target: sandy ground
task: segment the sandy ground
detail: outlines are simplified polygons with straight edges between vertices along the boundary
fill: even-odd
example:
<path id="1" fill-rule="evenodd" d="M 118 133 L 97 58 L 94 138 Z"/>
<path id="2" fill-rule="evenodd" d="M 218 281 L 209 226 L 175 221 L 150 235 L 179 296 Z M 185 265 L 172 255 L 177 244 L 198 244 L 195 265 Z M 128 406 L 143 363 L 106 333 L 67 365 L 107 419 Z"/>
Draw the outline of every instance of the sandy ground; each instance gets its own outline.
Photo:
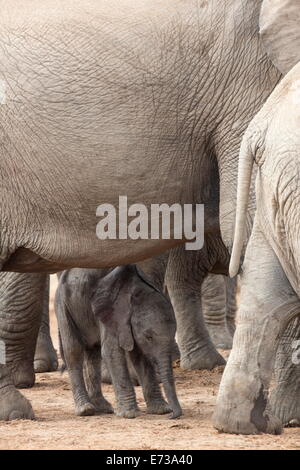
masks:
<path id="1" fill-rule="evenodd" d="M 38 374 L 35 387 L 24 391 L 25 396 L 32 402 L 37 419 L 33 421 L 22 420 L 4 423 L 0 422 L 0 449 L 106 449 L 110 450 L 121 449 L 136 450 L 194 449 L 300 449 L 300 429 L 286 429 L 281 436 L 262 435 L 250 436 L 219 434 L 212 426 L 211 419 L 223 368 L 218 368 L 211 372 L 205 371 L 197 371 L 187 372 L 175 367 L 178 393 L 185 415 L 178 420 L 169 420 L 164 416 L 144 415 L 132 420 L 127 420 L 111 415 L 105 415 L 90 417 L 75 417 L 73 403 L 67 372 L 63 375 L 59 372 L 47 374 Z M 103 389 L 105 397 L 114 404 L 114 394 L 111 386 L 104 384 Z M 51 317 L 54 342 L 57 348 L 57 327 L 53 313 Z M 136 387 L 136 391 L 141 410 L 145 410 L 140 387 Z"/>

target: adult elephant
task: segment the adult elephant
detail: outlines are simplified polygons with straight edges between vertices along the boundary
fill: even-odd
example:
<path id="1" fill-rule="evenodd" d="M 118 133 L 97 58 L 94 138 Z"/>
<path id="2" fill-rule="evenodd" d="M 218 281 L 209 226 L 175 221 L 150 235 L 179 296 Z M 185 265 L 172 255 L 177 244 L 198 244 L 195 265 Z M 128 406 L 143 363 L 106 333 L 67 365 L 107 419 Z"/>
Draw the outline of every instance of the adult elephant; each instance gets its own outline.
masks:
<path id="1" fill-rule="evenodd" d="M 243 235 L 243 221 L 250 183 L 250 175 L 254 156 L 259 168 L 256 184 L 258 199 L 254 226 L 241 276 L 241 310 L 232 353 L 221 382 L 214 419 L 215 426 L 221 431 L 248 434 L 264 432 L 279 434 L 284 426 L 300 426 L 300 369 L 297 355 L 300 336 L 300 318 L 291 321 L 299 309 L 299 280 L 296 266 L 291 267 L 297 253 L 293 253 L 293 234 L 288 233 L 289 226 L 297 234 L 298 220 L 296 212 L 298 183 L 298 104 L 290 98 L 292 92 L 297 96 L 299 64 L 278 87 L 265 106 L 250 124 L 241 147 L 239 173 L 236 239 L 233 252 L 231 271 L 235 274 L 238 268 L 237 255 L 240 251 Z M 300 60 L 300 9 L 298 0 L 264 0 L 261 12 L 260 25 L 263 44 L 278 68 L 285 74 Z M 275 385 L 268 401 L 268 391 L 273 365 L 273 353 L 279 339 L 274 371 Z M 283 333 L 284 324 L 289 318 L 290 322 Z M 263 204 L 268 199 L 268 211 Z M 283 182 L 288 174 L 288 184 Z M 288 216 L 292 217 L 292 222 L 288 222 Z M 266 171 L 268 162 L 270 170 Z M 264 328 L 265 333 L 260 335 Z"/>
<path id="2" fill-rule="evenodd" d="M 184 2 L 177 0 L 147 0 L 134 4 L 128 0 L 88 0 L 83 4 L 74 0 L 12 1 L 2 4 L 0 23 L 0 76 L 2 87 L 0 114 L 1 214 L 1 241 L 0 266 L 3 271 L 34 272 L 50 272 L 73 267 L 103 267 L 129 263 L 153 256 L 183 242 L 178 240 L 97 240 L 95 236 L 96 208 L 100 203 L 109 203 L 118 208 L 119 195 L 127 195 L 129 204 L 139 202 L 148 207 L 156 203 L 204 203 L 206 208 L 205 232 L 218 236 L 219 220 L 224 245 L 230 249 L 232 241 L 238 150 L 242 135 L 249 121 L 273 89 L 280 77 L 262 49 L 257 29 L 261 0 L 217 0 Z M 3 365 L 0 370 L 0 384 L 6 388 L 0 399 L 0 419 L 33 416 L 28 404 L 20 395 L 18 400 L 8 369 Z"/>

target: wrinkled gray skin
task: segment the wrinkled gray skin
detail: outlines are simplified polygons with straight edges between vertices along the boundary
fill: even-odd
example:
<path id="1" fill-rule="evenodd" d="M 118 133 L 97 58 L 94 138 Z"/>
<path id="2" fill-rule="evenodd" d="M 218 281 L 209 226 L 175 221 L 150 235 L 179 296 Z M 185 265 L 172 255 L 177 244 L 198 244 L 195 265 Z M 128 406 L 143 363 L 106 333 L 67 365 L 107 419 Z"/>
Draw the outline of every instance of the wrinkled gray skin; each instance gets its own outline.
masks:
<path id="1" fill-rule="evenodd" d="M 220 237 L 207 235 L 203 249 L 197 252 L 185 251 L 183 247 L 175 248 L 170 254 L 166 276 L 166 283 L 169 295 L 176 315 L 177 325 L 177 338 L 181 356 L 181 367 L 185 369 L 211 369 L 216 366 L 225 364 L 225 360 L 217 350 L 215 346 L 227 348 L 231 346 L 231 336 L 227 330 L 224 307 L 225 301 L 224 290 L 220 317 L 213 309 L 214 306 L 209 291 L 203 302 L 202 284 L 207 277 L 208 273 L 218 274 L 227 272 L 227 267 L 229 260 L 229 255 Z M 206 318 L 202 314 L 206 312 Z M 213 340 L 217 341 L 214 346 Z M 212 332 L 210 337 L 209 330 Z"/>
<path id="2" fill-rule="evenodd" d="M 300 222 L 299 200 L 300 192 L 300 62 L 286 76 L 272 94 L 265 105 L 250 124 L 241 145 L 238 187 L 237 221 L 230 270 L 232 276 L 238 271 L 244 238 L 244 224 L 253 164 L 257 165 L 256 191 L 257 207 L 252 233 L 247 248 L 241 276 L 241 299 L 238 325 L 234 340 L 234 345 L 221 383 L 215 415 L 215 424 L 218 429 L 239 433 L 254 433 L 263 432 L 279 434 L 283 425 L 300 425 L 300 374 L 299 361 L 294 361 L 293 347 L 299 349 L 299 344 L 293 342 L 300 339 L 299 320 L 295 320 L 284 333 L 278 354 L 275 369 L 278 386 L 269 404 L 269 390 L 279 339 L 289 322 L 300 313 L 300 240 L 299 236 Z"/>
<path id="3" fill-rule="evenodd" d="M 206 325 L 211 339 L 216 348 L 221 349 L 232 349 L 232 342 L 235 329 L 236 301 L 236 292 L 237 282 L 236 278 L 231 279 L 221 275 L 215 275 L 211 274 L 203 281 L 201 296 L 202 294 L 202 309 Z"/>
<path id="4" fill-rule="evenodd" d="M 57 369 L 57 357 L 52 344 L 49 329 L 49 280 L 47 275 L 8 273 L 0 273 L 0 289 L 2 293 L 0 297 L 0 339 L 6 343 L 6 362 L 12 373 L 13 383 L 19 388 L 25 388 L 33 386 L 35 378 L 34 369 L 38 372 Z"/>
<path id="5" fill-rule="evenodd" d="M 263 42 L 263 46 L 278 69 L 284 74 L 290 71 L 292 67 L 296 65 L 300 58 L 299 46 L 300 42 L 300 31 L 299 24 L 300 12 L 298 0 L 264 0 L 263 3 L 260 18 L 260 32 Z"/>
<path id="6" fill-rule="evenodd" d="M 224 0 L 221 9 L 219 0 L 183 2 L 179 0 L 147 0 L 133 4 L 131 0 L 89 0 L 83 4 L 73 0 L 52 0 L 24 2 L 1 0 L 0 37 L 0 77 L 6 84 L 6 104 L 0 106 L 1 222 L 1 241 L 0 264 L 3 270 L 24 272 L 57 271 L 75 266 L 91 268 L 113 266 L 134 262 L 151 257 L 178 244 L 179 240 L 99 240 L 95 239 L 96 209 L 100 203 L 110 203 L 117 207 L 119 195 L 127 194 L 129 203 L 140 202 L 149 207 L 151 203 L 200 202 L 206 205 L 205 229 L 213 238 L 220 228 L 225 247 L 232 247 L 238 153 L 241 137 L 249 122 L 272 91 L 280 76 L 262 49 L 258 33 L 258 25 L 261 0 Z M 11 410 L 23 413 L 23 404 L 13 401 L 9 394 L 0 396 L 0 419 L 8 419 Z M 190 368 L 197 364 L 199 347 L 185 356 Z M 0 376 L 8 375 L 7 367 L 1 367 Z M 252 226 L 250 215 L 246 227 Z M 194 308 L 192 300 L 187 309 Z"/>
<path id="7" fill-rule="evenodd" d="M 43 306 L 40 328 L 39 330 L 35 352 L 34 361 L 34 370 L 36 373 L 40 373 L 56 371 L 58 367 L 58 361 L 57 354 L 53 346 L 53 345 L 50 333 L 49 308 L 49 288 L 50 280 L 48 276 L 47 281 L 47 286 L 45 292 L 44 291 Z M 0 324 L 1 322 L 1 311 L 0 313 Z M 21 288 L 20 284 L 18 288 Z"/>
<path id="8" fill-rule="evenodd" d="M 204 288 L 208 290 L 201 293 L 201 285 L 209 272 L 225 272 L 229 259 L 228 254 L 220 238 L 214 238 L 207 236 L 203 250 L 188 252 L 182 248 L 175 249 L 157 257 L 138 263 L 141 268 L 161 290 L 165 284 L 173 305 L 178 326 L 177 335 L 181 356 L 181 367 L 188 369 L 211 369 L 217 365 L 225 364 L 223 357 L 216 351 L 216 347 L 227 349 L 231 347 L 234 328 L 235 306 L 235 294 L 236 288 L 235 281 L 229 281 L 227 288 L 227 300 L 224 288 L 224 280 L 219 276 L 212 275 Z M 225 308 L 228 313 L 228 329 L 227 326 Z M 221 285 L 217 285 L 219 278 L 221 279 Z"/>
<path id="9" fill-rule="evenodd" d="M 176 324 L 174 312 L 170 303 L 163 294 L 153 286 L 139 269 L 134 264 L 115 269 L 104 276 L 106 271 L 74 269 L 65 272 L 61 275 L 55 301 L 63 355 L 70 377 L 77 415 L 91 415 L 97 412 L 112 412 L 112 408 L 104 398 L 101 391 L 101 351 L 112 377 L 117 403 L 116 415 L 128 418 L 135 418 L 139 412 L 133 386 L 127 366 L 126 354 L 128 355 L 135 368 L 141 384 L 149 413 L 164 414 L 172 411 L 172 418 L 179 417 L 182 412 L 177 398 L 172 369 L 172 352 L 175 341 Z M 155 371 L 155 364 L 158 368 L 168 404 L 163 399 Z"/>

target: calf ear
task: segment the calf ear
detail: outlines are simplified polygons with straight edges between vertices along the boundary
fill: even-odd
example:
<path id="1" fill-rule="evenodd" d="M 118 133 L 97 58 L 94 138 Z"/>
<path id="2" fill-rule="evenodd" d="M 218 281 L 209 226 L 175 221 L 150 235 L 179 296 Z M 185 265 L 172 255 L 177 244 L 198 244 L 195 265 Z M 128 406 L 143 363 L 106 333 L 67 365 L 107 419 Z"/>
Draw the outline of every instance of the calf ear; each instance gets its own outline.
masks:
<path id="1" fill-rule="evenodd" d="M 285 74 L 300 61 L 300 4 L 299 0 L 264 0 L 262 6 L 260 17 L 260 33 L 263 45 L 271 60 L 281 73 Z"/>
<path id="2" fill-rule="evenodd" d="M 118 337 L 119 344 L 124 350 L 129 351 L 133 350 L 134 346 L 134 342 L 131 329 L 131 320 L 132 308 L 131 304 L 132 288 L 132 279 L 131 272 L 125 267 L 121 267 L 115 269 L 105 277 L 99 280 L 91 300 L 91 304 L 94 315 L 104 324 L 111 334 Z"/>

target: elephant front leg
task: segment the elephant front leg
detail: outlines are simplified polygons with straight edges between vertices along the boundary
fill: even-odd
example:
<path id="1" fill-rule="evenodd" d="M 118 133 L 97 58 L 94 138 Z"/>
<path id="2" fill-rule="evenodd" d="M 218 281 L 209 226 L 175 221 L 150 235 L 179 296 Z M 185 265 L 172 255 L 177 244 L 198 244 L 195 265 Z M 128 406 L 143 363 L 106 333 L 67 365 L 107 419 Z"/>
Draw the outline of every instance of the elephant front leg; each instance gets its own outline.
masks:
<path id="1" fill-rule="evenodd" d="M 172 285 L 168 284 L 168 288 L 174 309 L 176 313 L 177 329 L 177 337 L 180 350 L 180 358 L 181 367 L 188 370 L 199 369 L 206 369 L 210 370 L 219 365 L 223 365 L 226 363 L 224 359 L 218 352 L 212 342 L 205 324 L 202 312 L 200 286 L 198 292 L 188 286 L 176 285 Z"/>
<path id="2" fill-rule="evenodd" d="M 127 362 L 124 350 L 120 348 L 117 338 L 108 333 L 103 325 L 101 325 L 102 356 L 106 363 L 112 380 L 117 403 L 115 414 L 118 416 L 126 418 L 136 418 L 140 413 L 137 403 L 134 389 L 127 366 Z"/>
<path id="3" fill-rule="evenodd" d="M 184 246 L 180 246 L 170 252 L 170 254 L 166 276 L 166 283 L 169 295 L 175 312 L 177 324 L 177 338 L 180 351 L 181 367 L 188 370 L 197 369 L 206 369 L 210 370 L 219 365 L 223 365 L 226 363 L 224 359 L 217 351 L 210 337 L 207 329 L 205 323 L 202 310 L 201 285 L 207 273 L 205 262 L 199 262 L 196 251 L 186 251 Z"/>
<path id="4" fill-rule="evenodd" d="M 19 388 L 25 388 L 32 387 L 35 381 L 35 377 L 33 365 L 34 359 L 34 353 L 41 320 L 41 314 L 43 307 L 43 298 L 46 286 L 46 275 L 39 274 L 0 273 L 0 339 L 5 344 L 6 354 L 6 364 L 11 371 L 14 384 Z"/>
<path id="5" fill-rule="evenodd" d="M 296 427 L 300 426 L 300 318 L 298 317 L 289 324 L 283 334 L 280 340 L 279 347 L 277 351 L 275 365 L 275 378 L 276 388 L 271 392 L 270 403 L 275 415 L 280 419 L 284 426 L 291 427 Z M 300 312 L 300 304 L 299 309 Z"/>
<path id="6" fill-rule="evenodd" d="M 202 306 L 206 325 L 208 329 L 210 337 L 212 340 L 216 348 L 223 349 L 231 349 L 232 345 L 232 336 L 227 328 L 226 313 L 226 288 L 224 276 L 220 275 L 209 274 L 204 281 L 202 285 Z"/>
<path id="7" fill-rule="evenodd" d="M 102 393 L 101 382 L 101 348 L 100 344 L 85 350 L 84 371 L 84 378 L 87 391 L 91 402 L 94 406 L 97 413 L 114 413 L 113 409 L 111 405 L 104 397 Z"/>
<path id="8" fill-rule="evenodd" d="M 10 371 L 6 366 L 0 364 L 0 420 L 7 421 L 17 419 L 34 419 L 34 413 L 30 403 L 14 386 Z"/>
<path id="9" fill-rule="evenodd" d="M 212 342 L 205 324 L 202 310 L 201 297 L 201 285 L 206 273 L 194 273 L 195 263 L 195 256 L 194 252 L 186 252 L 182 246 L 178 249 L 171 251 L 169 261 L 166 280 L 169 295 L 175 312 L 177 324 L 177 338 L 180 351 L 181 365 L 182 369 L 212 369 L 216 366 L 225 364 L 225 360 L 217 351 Z"/>
<path id="10" fill-rule="evenodd" d="M 169 405 L 163 398 L 158 381 L 156 372 L 153 366 L 142 353 L 141 353 L 134 350 L 129 353 L 130 359 L 135 368 L 140 382 L 142 386 L 143 392 L 147 407 L 147 413 L 152 414 L 164 414 L 168 413 L 172 411 Z"/>
<path id="11" fill-rule="evenodd" d="M 49 310 L 49 295 L 50 279 L 47 275 L 45 286 L 45 290 L 43 296 L 43 306 L 41 324 L 38 335 L 34 359 L 34 369 L 36 373 L 40 373 L 56 371 L 58 367 L 58 361 L 57 354 L 53 346 L 53 345 L 50 333 Z"/>
<path id="12" fill-rule="evenodd" d="M 247 250 L 241 278 L 241 303 L 239 309 L 239 320 L 233 342 L 233 348 L 221 381 L 214 418 L 214 425 L 219 431 L 242 434 L 254 434 L 262 432 L 277 434 L 281 432 L 282 425 L 279 419 L 272 413 L 268 399 L 269 386 L 274 364 L 278 335 L 290 308 L 291 302 L 299 303 L 273 251 L 256 225 L 253 230 Z"/>

